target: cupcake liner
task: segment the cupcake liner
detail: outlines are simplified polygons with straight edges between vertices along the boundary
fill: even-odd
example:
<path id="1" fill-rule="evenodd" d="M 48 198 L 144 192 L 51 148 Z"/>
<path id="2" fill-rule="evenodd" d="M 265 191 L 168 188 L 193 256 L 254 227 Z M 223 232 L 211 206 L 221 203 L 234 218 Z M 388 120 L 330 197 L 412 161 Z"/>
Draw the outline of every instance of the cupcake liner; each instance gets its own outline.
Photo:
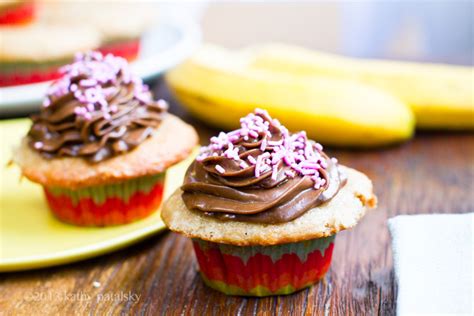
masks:
<path id="1" fill-rule="evenodd" d="M 53 187 L 44 187 L 45 195 L 50 208 L 57 218 L 65 222 L 77 225 L 86 226 L 104 226 L 124 224 L 143 218 L 149 215 L 157 209 L 161 203 L 163 194 L 165 173 L 152 176 L 141 177 L 115 184 L 89 187 L 74 190 L 63 188 Z"/>
<path id="2" fill-rule="evenodd" d="M 284 295 L 289 294 L 309 286 L 321 279 L 329 268 L 333 251 L 335 235 L 330 237 L 314 239 L 307 241 L 271 246 L 237 246 L 210 242 L 197 239 L 193 239 L 193 243 L 202 278 L 206 285 L 228 295 L 255 296 Z"/>
<path id="3" fill-rule="evenodd" d="M 25 2 L 23 3 L 13 4 L 7 7 L 0 11 L 0 25 L 19 25 L 26 24 L 30 22 L 34 19 L 35 11 L 35 6 L 34 2 Z"/>
<path id="4" fill-rule="evenodd" d="M 109 43 L 107 43 L 98 48 L 98 51 L 105 55 L 107 54 L 111 54 L 115 56 L 122 57 L 129 61 L 132 61 L 136 59 L 139 53 L 140 49 L 140 43 L 141 41 L 139 37 L 135 39 L 131 39 L 114 41 Z"/>
<path id="5" fill-rule="evenodd" d="M 56 79 L 60 77 L 59 69 L 62 65 L 67 64 L 70 60 L 59 60 L 57 61 L 50 61 L 42 63 L 32 62 L 16 62 L 0 63 L 0 87 L 27 84 L 51 80 Z"/>

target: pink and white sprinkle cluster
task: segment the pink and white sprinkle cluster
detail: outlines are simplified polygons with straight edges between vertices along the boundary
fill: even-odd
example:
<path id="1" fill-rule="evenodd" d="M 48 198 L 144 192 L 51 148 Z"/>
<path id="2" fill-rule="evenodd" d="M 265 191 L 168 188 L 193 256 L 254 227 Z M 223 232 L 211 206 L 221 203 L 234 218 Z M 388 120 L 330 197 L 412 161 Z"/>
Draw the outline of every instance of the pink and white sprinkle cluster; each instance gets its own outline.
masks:
<path id="1" fill-rule="evenodd" d="M 290 168 L 284 172 L 287 177 L 292 178 L 298 175 L 311 177 L 314 182 L 314 188 L 319 189 L 326 184 L 326 180 L 320 176 L 319 171 L 328 167 L 326 160 L 321 154 L 324 147 L 308 139 L 305 131 L 292 134 L 276 119 L 272 119 L 266 110 L 257 109 L 253 112 L 240 120 L 241 128 L 227 133 L 222 132 L 216 137 L 212 137 L 208 146 L 202 147 L 199 155 L 195 160 L 202 161 L 211 156 L 219 156 L 235 160 L 242 170 L 255 165 L 255 177 L 259 177 L 263 174 L 271 171 L 271 179 L 277 180 L 279 167 L 282 163 Z M 256 157 L 248 155 L 241 159 L 239 155 L 239 145 L 242 141 L 247 142 L 261 141 L 260 148 L 261 154 Z M 227 171 L 221 166 L 216 164 L 215 170 L 222 174 Z M 276 130 L 279 135 L 276 140 L 272 140 Z"/>
<path id="2" fill-rule="evenodd" d="M 54 100 L 66 95 L 73 93 L 75 99 L 79 101 L 82 105 L 75 108 L 76 115 L 82 116 L 86 119 L 90 119 L 92 112 L 99 111 L 103 111 L 105 119 L 110 118 L 110 114 L 118 111 L 117 105 L 109 105 L 107 100 L 118 92 L 120 85 L 128 85 L 133 83 L 134 87 L 134 98 L 138 100 L 141 104 L 152 102 L 152 98 L 148 88 L 139 77 L 133 75 L 127 61 L 123 58 L 114 56 L 110 54 L 104 56 L 99 52 L 77 53 L 74 62 L 61 68 L 62 77 L 52 84 L 47 91 L 47 96 L 43 103 L 43 107 L 49 107 Z"/>

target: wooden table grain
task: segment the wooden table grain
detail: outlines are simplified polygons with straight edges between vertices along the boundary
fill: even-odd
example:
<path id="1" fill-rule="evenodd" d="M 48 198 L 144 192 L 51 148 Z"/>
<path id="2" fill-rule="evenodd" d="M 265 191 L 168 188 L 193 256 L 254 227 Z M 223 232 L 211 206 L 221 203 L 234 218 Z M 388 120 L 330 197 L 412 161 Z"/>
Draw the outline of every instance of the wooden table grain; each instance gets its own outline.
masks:
<path id="1" fill-rule="evenodd" d="M 328 152 L 338 158 L 340 162 L 365 172 L 373 180 L 380 207 L 367 215 L 355 229 L 338 234 L 332 265 L 324 280 L 312 287 L 289 296 L 258 298 L 229 297 L 207 288 L 200 279 L 190 240 L 173 233 L 165 232 L 123 250 L 82 262 L 34 271 L 0 274 L 0 315 L 169 315 L 185 314 L 244 315 L 250 314 L 305 315 L 391 315 L 395 312 L 397 287 L 394 277 L 390 239 L 386 224 L 386 219 L 400 214 L 441 213 L 462 213 L 474 210 L 474 134 L 466 132 L 450 133 L 433 132 L 429 133 L 418 133 L 413 140 L 404 144 L 375 150 L 361 151 L 329 148 Z M 197 126 L 203 142 L 215 131 L 195 122 L 178 105 L 173 104 L 171 110 Z M 159 96 L 170 98 L 165 86 L 159 82 L 156 89 Z"/>

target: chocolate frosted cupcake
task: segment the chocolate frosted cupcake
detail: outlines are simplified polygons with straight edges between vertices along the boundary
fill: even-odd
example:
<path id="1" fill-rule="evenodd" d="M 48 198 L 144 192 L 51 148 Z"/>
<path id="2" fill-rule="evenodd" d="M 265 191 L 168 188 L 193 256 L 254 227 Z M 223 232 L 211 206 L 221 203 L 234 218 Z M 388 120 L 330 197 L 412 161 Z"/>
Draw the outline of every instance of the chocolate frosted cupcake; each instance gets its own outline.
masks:
<path id="1" fill-rule="evenodd" d="M 212 138 L 209 146 L 203 147 L 200 154 L 188 169 L 183 186 L 163 205 L 162 218 L 170 229 L 192 238 L 201 274 L 206 284 L 227 294 L 257 296 L 288 294 L 312 284 L 321 278 L 328 270 L 334 245 L 335 234 L 341 230 L 353 227 L 368 209 L 375 206 L 377 200 L 373 194 L 371 181 L 362 173 L 338 164 L 336 159 L 327 157 L 320 144 L 307 139 L 305 132 L 291 133 L 275 119 L 271 118 L 266 111 L 258 110 L 241 120 L 241 128 Z"/>
<path id="2" fill-rule="evenodd" d="M 193 128 L 167 112 L 167 104 L 163 100 L 154 101 L 146 85 L 131 73 L 127 63 L 124 59 L 110 55 L 103 57 L 100 53 L 78 54 L 75 62 L 62 68 L 62 77 L 52 84 L 44 101 L 40 114 L 32 117 L 33 125 L 21 145 L 14 153 L 14 160 L 21 168 L 24 176 L 42 185 L 50 208 L 59 219 L 72 224 L 101 226 L 127 223 L 144 217 L 156 210 L 161 202 L 166 168 L 186 157 L 197 143 L 197 136 Z"/>

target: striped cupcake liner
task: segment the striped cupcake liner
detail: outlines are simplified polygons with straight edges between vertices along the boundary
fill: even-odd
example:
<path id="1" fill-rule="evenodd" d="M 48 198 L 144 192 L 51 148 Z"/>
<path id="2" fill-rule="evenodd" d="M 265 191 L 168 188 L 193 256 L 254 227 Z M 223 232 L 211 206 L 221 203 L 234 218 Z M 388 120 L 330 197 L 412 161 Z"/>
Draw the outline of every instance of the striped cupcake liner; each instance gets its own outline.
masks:
<path id="1" fill-rule="evenodd" d="M 129 223 L 146 217 L 158 209 L 162 201 L 164 185 L 165 173 L 152 176 L 141 177 L 115 184 L 88 187 L 75 190 L 55 187 L 44 187 L 45 196 L 50 208 L 55 216 L 62 221 L 72 224 L 83 226 L 104 226 L 117 225 Z"/>
<path id="2" fill-rule="evenodd" d="M 27 84 L 52 80 L 56 79 L 60 77 L 59 68 L 73 60 L 72 59 L 64 59 L 52 61 L 40 62 L 28 62 L 24 61 L 20 62 L 0 62 L 0 87 Z"/>
<path id="3" fill-rule="evenodd" d="M 193 239 L 194 248 L 203 281 L 210 287 L 228 295 L 253 296 L 286 295 L 310 286 L 322 278 L 329 268 L 333 251 L 335 235 L 328 237 L 293 243 L 271 246 L 236 246 L 209 242 L 198 239 Z"/>
<path id="4" fill-rule="evenodd" d="M 40 62 L 29 62 L 25 61 L 13 62 L 0 62 L 0 87 L 29 84 L 34 83 L 58 79 L 61 75 L 59 72 L 60 67 L 71 62 L 73 58 L 69 58 Z M 125 40 L 108 43 L 97 49 L 104 54 L 112 54 L 116 56 L 122 57 L 130 61 L 135 60 L 138 56 L 140 49 L 140 38 Z"/>
<path id="5" fill-rule="evenodd" d="M 124 58 L 129 61 L 135 60 L 138 56 L 141 46 L 141 42 L 140 38 L 131 39 L 119 40 L 108 43 L 106 43 L 97 49 L 104 55 L 111 54 L 113 55 Z"/>

